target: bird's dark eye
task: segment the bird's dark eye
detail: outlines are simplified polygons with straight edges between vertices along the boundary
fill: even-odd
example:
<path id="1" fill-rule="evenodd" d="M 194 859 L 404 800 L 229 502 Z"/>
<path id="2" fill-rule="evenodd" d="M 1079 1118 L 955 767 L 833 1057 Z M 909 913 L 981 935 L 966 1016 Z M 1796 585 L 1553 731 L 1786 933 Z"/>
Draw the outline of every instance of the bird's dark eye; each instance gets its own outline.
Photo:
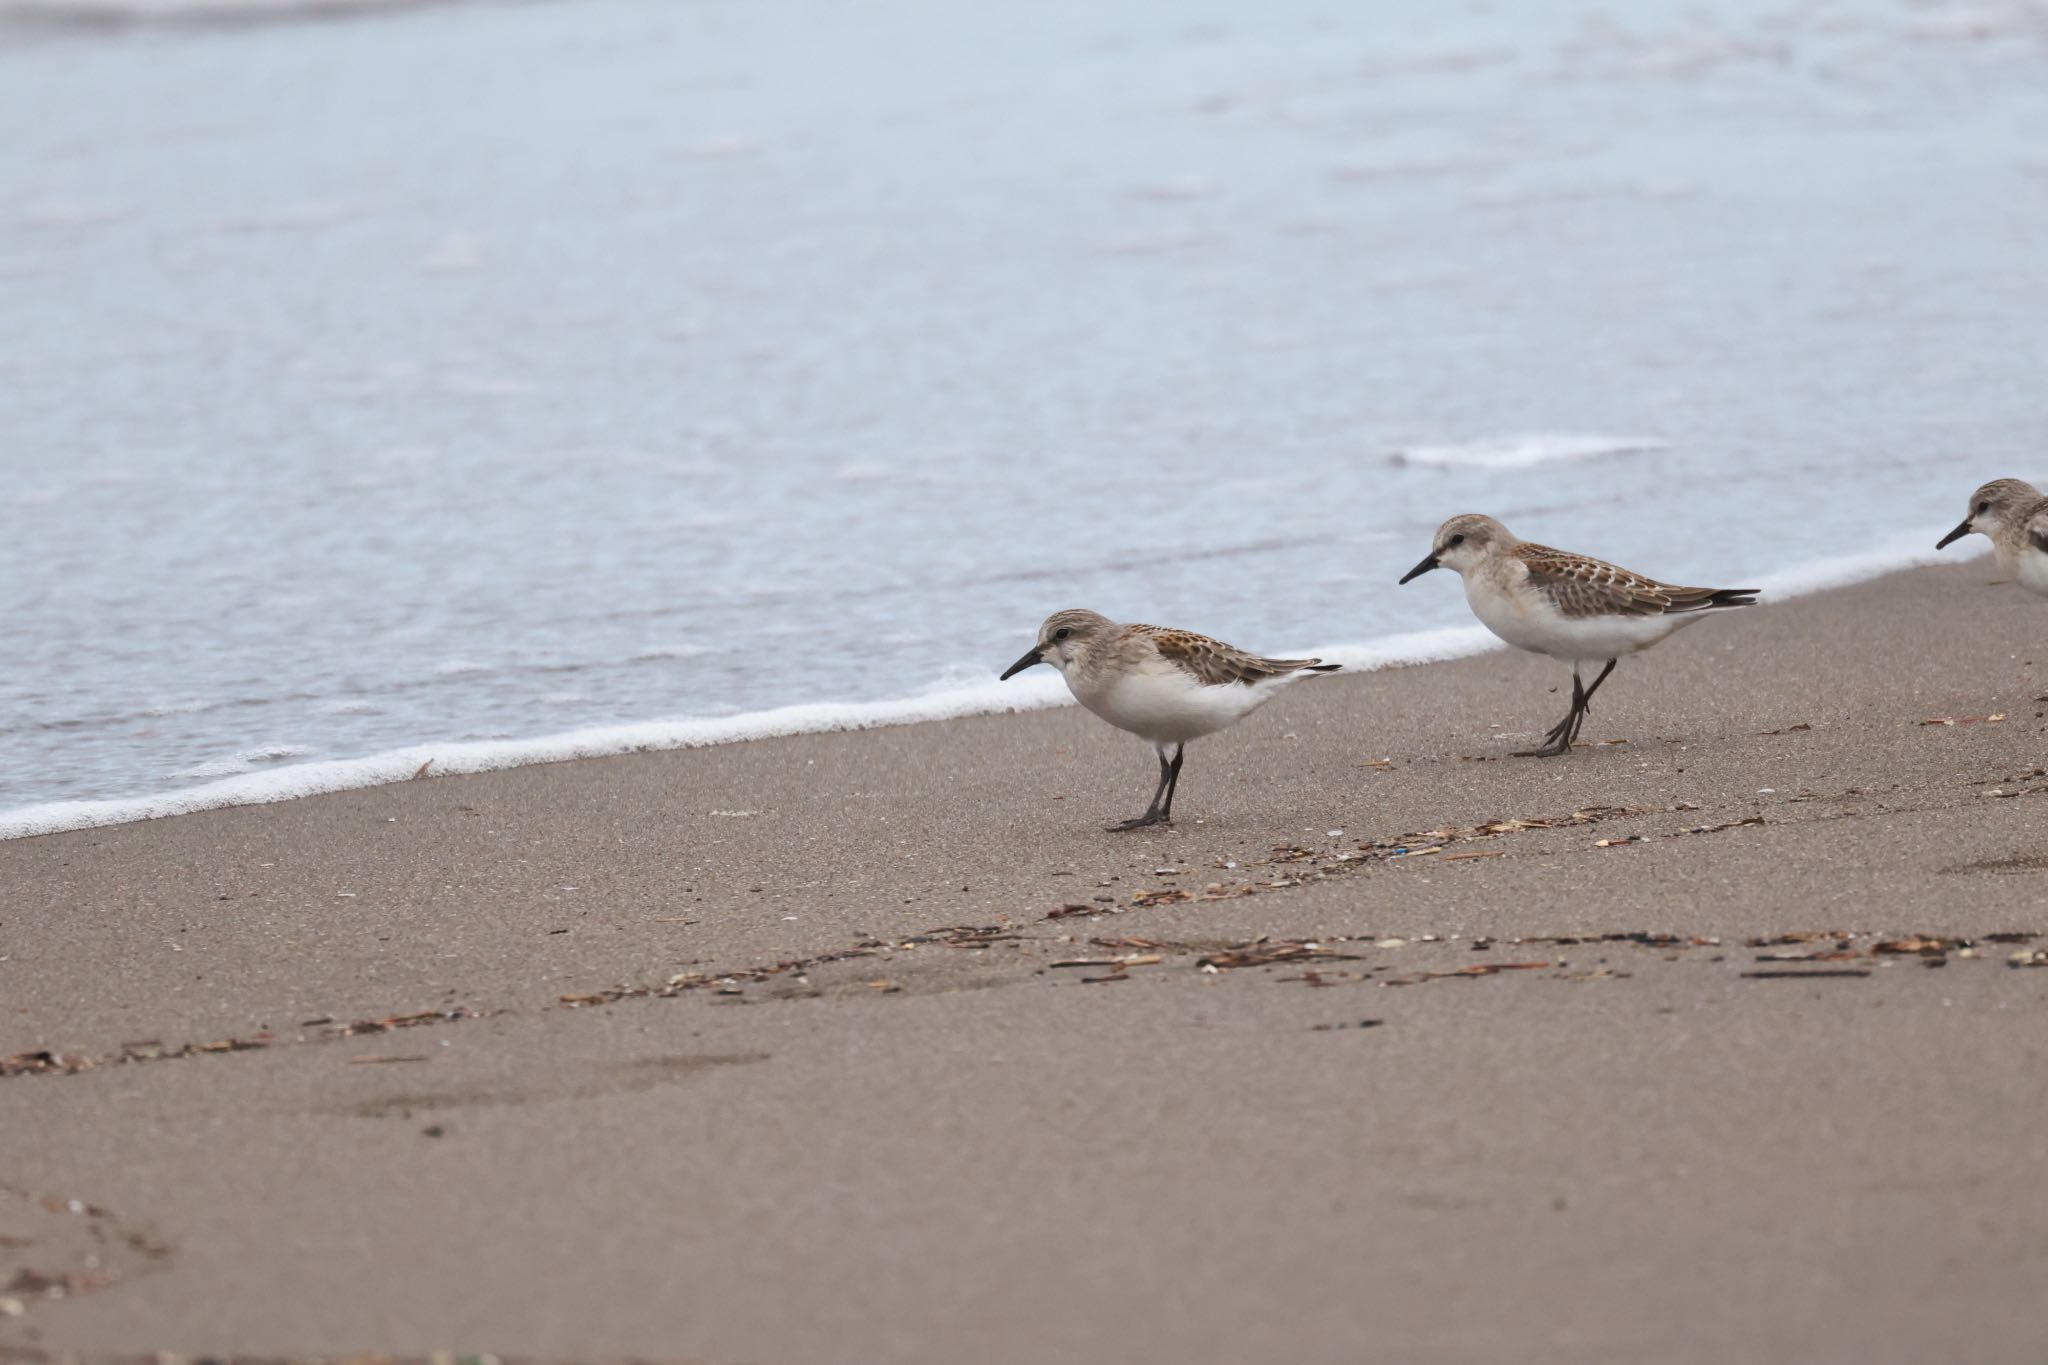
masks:
<path id="1" fill-rule="evenodd" d="M 1981 515 L 1987 512 L 1989 507 L 1988 501 L 1982 501 L 1977 504 L 1973 515 Z"/>
<path id="2" fill-rule="evenodd" d="M 1071 628 L 1061 628 L 1054 633 L 1054 637 L 1055 641 L 1067 639 L 1072 633 Z"/>
<path id="3" fill-rule="evenodd" d="M 1453 536 L 1446 542 L 1447 548 L 1453 548 L 1459 546 L 1465 541 L 1466 537 L 1461 533 Z"/>

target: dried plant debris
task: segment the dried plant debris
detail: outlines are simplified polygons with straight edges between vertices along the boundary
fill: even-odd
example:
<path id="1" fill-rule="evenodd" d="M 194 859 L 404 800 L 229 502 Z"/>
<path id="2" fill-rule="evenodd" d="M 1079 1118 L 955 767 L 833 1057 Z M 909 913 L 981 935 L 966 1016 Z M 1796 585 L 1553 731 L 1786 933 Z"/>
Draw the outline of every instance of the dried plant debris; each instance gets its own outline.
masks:
<path id="1" fill-rule="evenodd" d="M 2029 968 L 2048 967 L 2048 949 L 2036 949 L 2028 950 L 2024 949 L 2012 952 L 2006 959 L 2008 965 L 2015 968 Z"/>
<path id="2" fill-rule="evenodd" d="M 1064 903 L 1047 912 L 1042 918 L 1049 921 L 1079 916 L 1091 916 L 1110 912 L 1112 906 L 1082 903 Z"/>
<path id="3" fill-rule="evenodd" d="M 1843 979 L 1868 977 L 1873 974 L 1869 968 L 1819 968 L 1809 969 L 1787 968 L 1744 971 L 1739 975 L 1751 979 Z"/>
<path id="4" fill-rule="evenodd" d="M 1507 963 L 1483 963 L 1439 971 L 1426 971 L 1398 977 L 1390 977 L 1381 982 L 1382 986 L 1395 987 L 1413 985 L 1439 980 L 1474 978 L 1497 975 L 1505 972 L 1539 970 L 1563 965 L 1549 960 Z"/>
<path id="5" fill-rule="evenodd" d="M 1210 971 L 1219 971 L 1307 960 L 1360 960 L 1358 955 L 1341 952 L 1318 941 L 1300 940 L 1272 940 L 1262 937 L 1258 939 L 1210 952 L 1197 960 L 1196 967 Z"/>
<path id="6" fill-rule="evenodd" d="M 583 1008 L 614 1003 L 622 1000 L 650 998 L 670 998 L 692 991 L 708 988 L 722 994 L 739 994 L 741 984 L 761 981 L 789 973 L 801 973 L 811 968 L 833 962 L 872 956 L 888 945 L 875 941 L 867 941 L 852 948 L 801 958 L 782 960 L 774 963 L 719 972 L 685 972 L 675 974 L 659 985 L 618 986 L 594 992 L 560 995 L 557 1002 L 571 1008 Z"/>
<path id="7" fill-rule="evenodd" d="M 1717 824 L 1696 826 L 1665 837 L 1677 837 L 1681 835 L 1693 835 L 1714 833 L 1732 829 L 1753 826 L 1760 826 L 1766 823 L 1765 818 L 1760 814 L 1740 819 L 1722 822 Z"/>
<path id="8" fill-rule="evenodd" d="M 1782 949 L 1757 953 L 1756 962 L 1837 962 L 1866 957 L 1878 959 L 1916 957 L 1929 965 L 1945 965 L 1951 955 L 1960 960 L 1979 959 L 1978 944 L 2028 943 L 2040 935 L 2030 931 L 2001 931 L 1975 936 L 1947 936 L 1917 933 L 1888 937 L 1837 930 L 1791 932 L 1745 940 L 1748 947 Z M 1858 947 L 1858 940 L 1873 940 L 1865 947 Z"/>
<path id="9" fill-rule="evenodd" d="M 571 1008 L 586 1008 L 632 999 L 669 998 L 708 988 L 715 994 L 739 998 L 745 985 L 787 975 L 801 975 L 813 968 L 842 961 L 915 950 L 922 946 L 941 946 L 964 950 L 984 950 L 999 943 L 1021 943 L 1025 937 L 1010 926 L 959 926 L 938 927 L 897 941 L 866 937 L 849 948 L 771 963 L 719 971 L 679 972 L 660 984 L 618 986 L 599 991 L 558 996 L 558 1003 Z"/>
<path id="10" fill-rule="evenodd" d="M 1564 815 L 1537 817 L 1515 817 L 1492 820 L 1468 827 L 1448 827 L 1412 833 L 1366 845 L 1368 851 L 1383 856 L 1411 856 L 1425 849 L 1440 848 L 1455 842 L 1488 839 L 1526 831 L 1574 827 L 1645 814 L 1639 807 L 1597 806 L 1578 809 Z"/>
<path id="11" fill-rule="evenodd" d="M 1690 802 L 1680 802 L 1667 807 L 1593 806 L 1554 816 L 1501 818 L 1470 826 L 1448 826 L 1371 841 L 1361 840 L 1352 848 L 1312 847 L 1298 844 L 1274 845 L 1268 862 L 1281 865 L 1305 865 L 1312 870 L 1285 873 L 1265 885 L 1276 888 L 1294 886 L 1370 863 L 1391 863 L 1440 855 L 1444 862 L 1503 856 L 1503 851 L 1453 848 L 1457 845 L 1531 831 L 1571 828 L 1661 813 L 1683 813 L 1700 809 Z M 1636 833 L 1597 841 L 1594 847 L 1608 847 L 1764 825 L 1765 816 L 1755 815 L 1658 834 Z"/>
<path id="12" fill-rule="evenodd" d="M 1759 962 L 1820 962 L 1850 960 L 1862 956 L 1856 949 L 1835 949 L 1829 950 L 1765 952 L 1757 954 L 1755 960 Z"/>
<path id="13" fill-rule="evenodd" d="M 1988 859 L 1942 868 L 1942 873 L 1949 875 L 1990 874 L 1999 875 L 2029 875 L 2048 871 L 2048 854 L 2035 853 Z"/>
<path id="14" fill-rule="evenodd" d="M 1141 909 L 1191 902 L 1224 900 L 1257 895 L 1260 888 L 1250 884 L 1229 884 L 1213 882 L 1204 885 L 1199 892 L 1181 888 L 1158 888 L 1139 890 L 1131 895 L 1128 908 Z M 1112 897 L 1101 897 L 1093 904 L 1075 902 L 1063 904 L 1046 913 L 1042 918 L 1049 921 L 1081 916 L 1093 916 L 1122 913 L 1125 907 L 1117 906 Z M 1271 885 L 1291 885 L 1291 882 L 1276 882 Z"/>
<path id="15" fill-rule="evenodd" d="M 1298 982 L 1313 988 L 1324 988 L 1361 983 L 1370 979 L 1374 969 L 1359 972 L 1325 971 L 1318 969 L 1309 969 L 1294 975 L 1278 977 L 1277 980 L 1285 982 Z"/>
<path id="16" fill-rule="evenodd" d="M 1194 942 L 1136 936 L 1095 936 L 1086 941 L 1108 954 L 1066 956 L 1049 964 L 1052 968 L 1096 973 L 1072 979 L 1086 984 L 1128 980 L 1132 969 L 1193 955 L 1198 971 L 1213 976 L 1244 968 L 1298 963 L 1305 970 L 1273 979 L 1319 987 L 1364 982 L 1385 968 L 1333 972 L 1317 964 L 1364 959 L 1342 944 L 1383 950 L 1460 942 L 1459 934 L 1385 937 L 1367 933 L 1296 939 L 1257 938 L 1246 942 Z M 1916 956 L 1930 964 L 1977 957 L 1969 938 L 1916 935 L 1887 937 L 1838 929 L 1793 930 L 1744 940 L 1750 948 L 1789 950 L 1758 953 L 1761 969 L 1743 974 L 1761 979 L 1870 975 L 1869 968 L 1825 969 L 1817 966 L 1859 958 Z M 868 938 L 845 950 L 732 971 L 679 973 L 664 983 L 561 998 L 570 1007 L 610 1003 L 619 999 L 674 996 L 699 989 L 740 1001 L 748 984 L 850 958 L 890 954 L 928 944 L 975 950 L 1006 943 L 1024 947 L 1035 941 L 1007 926 L 952 926 L 894 941 Z M 1669 962 L 1688 949 L 1724 947 L 1720 937 L 1659 930 L 1634 930 L 1505 938 L 1475 937 L 1466 944 L 1474 952 L 1515 945 L 1623 945 L 1661 952 Z M 1548 959 L 1486 963 L 1380 978 L 1380 984 L 1394 986 L 1557 968 L 1554 979 L 1578 982 L 1624 978 L 1630 974 L 1599 961 L 1568 971 L 1569 962 Z M 1579 825 L 1636 812 L 1626 807 L 1589 808 L 1547 821 L 1496 821 L 1465 831 L 1436 831 L 1483 839 L 1520 829 Z M 1374 855 L 1283 846 L 1276 851 L 1283 860 L 1324 860 L 1308 877 L 1318 876 L 1331 858 L 1361 862 Z M 1198 897 L 1176 888 L 1137 894 L 1155 904 L 1214 898 L 1214 884 Z M 1104 903 L 1075 903 L 1061 907 L 1046 918 L 1109 912 Z M 1983 936 L 1984 942 L 2023 943 L 2039 936 L 2032 932 L 2004 931 Z M 1761 823 L 1761 816 L 1700 828 L 1704 832 Z M 869 983 L 872 990 L 898 994 L 901 988 L 885 979 Z"/>
<path id="17" fill-rule="evenodd" d="M 1162 964 L 1167 959 L 1162 952 L 1131 952 L 1114 957 L 1094 957 L 1061 959 L 1048 964 L 1053 969 L 1095 969 L 1103 974 L 1092 976 L 1084 976 L 1077 979 L 1081 984 L 1092 984 L 1129 979 L 1129 968 Z"/>
<path id="18" fill-rule="evenodd" d="M 1595 841 L 1594 847 L 1609 847 L 1652 842 L 1653 838 L 1676 838 L 1710 834 L 1738 828 L 1761 826 L 1767 822 L 1761 814 L 1714 824 L 1699 825 L 1655 835 L 1639 832 Z M 1673 807 L 1675 811 L 1686 807 Z"/>
<path id="19" fill-rule="evenodd" d="M 1872 945 L 1870 951 L 1875 954 L 1894 954 L 1944 955 L 1955 949 L 1969 947 L 1969 940 L 1943 938 L 1916 934 L 1896 939 L 1883 940 Z"/>
<path id="20" fill-rule="evenodd" d="M 1610 931 L 1598 934 L 1574 935 L 1536 935 L 1515 937 L 1504 941 L 1510 944 L 1543 944 L 1561 946 L 1574 946 L 1590 944 L 1624 943 L 1651 948 L 1672 949 L 1695 947 L 1720 947 L 1722 941 L 1717 937 L 1650 931 Z M 1489 948 L 1493 945 L 1493 939 L 1474 939 L 1473 945 L 1476 949 L 1482 945 Z"/>
<path id="21" fill-rule="evenodd" d="M 2007 719 L 2006 713 L 1991 713 L 1993 714 L 1970 716 L 1944 716 L 1927 718 L 1918 723 L 1922 726 L 1952 726 L 1985 723 L 2001 723 Z"/>
<path id="22" fill-rule="evenodd" d="M 173 1046 L 154 1040 L 125 1043 L 116 1051 L 94 1054 L 37 1050 L 0 1058 L 0 1078 L 48 1074 L 71 1075 L 113 1066 L 263 1049 L 278 1046 L 318 1043 L 484 1017 L 489 1013 L 464 1006 L 452 1007 L 340 1024 L 324 1019 L 310 1022 L 312 1031 L 288 1039 L 266 1032 L 203 1043 L 189 1043 Z"/>
<path id="23" fill-rule="evenodd" d="M 924 944 L 937 944 L 968 949 L 982 949 L 999 942 L 1020 941 L 1023 936 L 1007 926 L 950 926 L 926 931 L 896 943 L 895 947 L 906 948 Z"/>

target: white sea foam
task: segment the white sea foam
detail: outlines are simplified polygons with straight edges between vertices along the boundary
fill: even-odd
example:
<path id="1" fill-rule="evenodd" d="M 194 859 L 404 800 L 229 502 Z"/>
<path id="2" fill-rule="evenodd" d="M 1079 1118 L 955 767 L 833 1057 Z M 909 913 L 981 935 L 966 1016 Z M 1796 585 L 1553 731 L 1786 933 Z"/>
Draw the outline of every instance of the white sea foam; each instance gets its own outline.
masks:
<path id="1" fill-rule="evenodd" d="M 173 716 L 195 714 L 210 710 L 219 703 L 201 698 L 189 698 L 172 702 L 168 702 L 145 708 L 140 714 L 151 719 Z"/>
<path id="2" fill-rule="evenodd" d="M 310 756 L 315 750 L 301 745 L 275 744 L 243 750 L 223 757 L 204 761 L 180 771 L 178 777 L 205 781 L 231 777 L 254 772 L 264 765 Z"/>
<path id="3" fill-rule="evenodd" d="M 1481 626 L 1441 628 L 1401 634 L 1370 642 L 1332 645 L 1286 657 L 1317 657 L 1328 663 L 1342 664 L 1348 670 L 1366 671 L 1391 666 L 1437 662 L 1471 655 L 1499 646 L 1500 642 Z"/>
<path id="4" fill-rule="evenodd" d="M 0 813 L 0 839 L 26 837 L 389 784 L 421 777 L 478 773 L 537 764 L 638 752 L 700 747 L 797 734 L 860 730 L 985 714 L 1039 710 L 1072 703 L 1060 679 L 1049 674 L 1000 683 L 986 669 L 956 668 L 914 696 L 877 702 L 804 704 L 734 715 L 589 728 L 535 738 L 420 744 L 373 756 L 242 772 L 193 787 L 138 798 L 47 803 Z M 1921 532 L 1897 534 L 1867 552 L 1815 559 L 1750 579 L 1768 598 L 1777 600 L 1847 585 L 1942 559 Z M 1310 654 L 1355 670 L 1435 662 L 1476 654 L 1499 645 L 1482 627 L 1465 626 L 1406 633 L 1377 640 L 1282 653 Z M 291 754 L 284 745 L 235 756 L 271 761 Z"/>
<path id="5" fill-rule="evenodd" d="M 1418 445 L 1401 448 L 1391 457 L 1395 463 L 1439 467 L 1457 467 L 1500 470 L 1526 468 L 1544 464 L 1663 449 L 1667 443 L 1653 438 L 1584 434 L 1538 433 L 1439 445 Z"/>
<path id="6" fill-rule="evenodd" d="M 978 682 L 913 697 L 879 702 L 803 704 L 721 718 L 660 721 L 583 729 L 539 738 L 421 744 L 365 758 L 318 762 L 234 776 L 195 787 L 140 798 L 46 803 L 0 814 L 0 839 L 95 827 L 387 784 L 422 776 L 476 773 L 536 764 L 635 752 L 697 747 L 795 734 L 864 729 L 981 714 L 1042 709 L 1068 703 L 1069 697 L 1059 678 L 1046 676 L 1001 683 L 984 669 Z"/>
<path id="7" fill-rule="evenodd" d="M 806 704 L 716 718 L 695 718 L 591 728 L 535 738 L 423 744 L 364 758 L 327 761 L 254 772 L 255 763 L 282 754 L 282 748 L 255 750 L 221 761 L 220 781 L 140 798 L 47 803 L 0 814 L 0 839 L 53 833 L 387 784 L 425 776 L 454 775 L 631 752 L 700 747 L 785 735 L 866 729 L 967 716 L 1043 709 L 1072 703 L 1062 680 L 1049 674 L 1000 682 L 985 668 L 963 665 L 950 670 L 913 696 L 880 702 Z M 1475 653 L 1496 642 L 1482 628 L 1462 627 L 1403 634 L 1368 643 L 1333 646 L 1314 652 L 1325 660 L 1363 669 L 1435 661 Z M 190 776 L 216 776 L 193 769 Z"/>
<path id="8" fill-rule="evenodd" d="M 372 715 L 381 714 L 384 708 L 372 702 L 354 698 L 341 698 L 320 703 L 314 708 L 319 714 L 336 715 Z"/>

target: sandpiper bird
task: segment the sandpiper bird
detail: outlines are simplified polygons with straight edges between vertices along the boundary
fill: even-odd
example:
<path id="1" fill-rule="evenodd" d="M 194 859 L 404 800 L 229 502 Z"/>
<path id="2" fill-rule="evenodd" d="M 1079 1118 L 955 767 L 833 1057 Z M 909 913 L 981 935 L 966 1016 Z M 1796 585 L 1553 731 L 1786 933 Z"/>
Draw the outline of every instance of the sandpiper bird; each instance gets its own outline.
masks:
<path id="1" fill-rule="evenodd" d="M 1973 532 L 1989 537 L 2000 566 L 2017 577 L 2021 584 L 2037 594 L 2048 595 L 2048 499 L 2036 487 L 2016 479 L 1999 479 L 1983 485 L 1972 495 L 1968 514 L 1959 525 L 1938 541 L 1937 550 Z"/>
<path id="2" fill-rule="evenodd" d="M 1143 624 L 1120 624 L 1087 609 L 1056 612 L 1041 625 L 1035 645 L 1000 675 L 1003 680 L 1043 662 L 1059 669 L 1075 699 L 1101 719 L 1153 743 L 1159 762 L 1158 785 L 1144 814 L 1108 828 L 1116 833 L 1171 821 L 1171 808 L 1187 742 L 1223 729 L 1269 700 L 1276 691 L 1305 672 L 1333 672 L 1340 666 L 1313 659 L 1278 660 L 1258 657 L 1200 634 Z"/>
<path id="3" fill-rule="evenodd" d="M 1551 756 L 1567 753 L 1580 730 L 1592 696 L 1622 656 L 1649 647 L 1709 609 L 1753 605 L 1756 589 L 1712 589 L 1669 585 L 1589 557 L 1519 540 L 1494 518 L 1474 513 L 1452 517 L 1437 530 L 1431 553 L 1399 580 L 1403 584 L 1439 566 L 1460 574 L 1471 610 L 1488 629 L 1511 645 L 1566 661 L 1573 669 L 1573 695 L 1569 714 L 1546 734 L 1544 746 L 1515 756 Z M 1582 684 L 1580 665 L 1599 659 L 1606 663 L 1590 686 Z"/>

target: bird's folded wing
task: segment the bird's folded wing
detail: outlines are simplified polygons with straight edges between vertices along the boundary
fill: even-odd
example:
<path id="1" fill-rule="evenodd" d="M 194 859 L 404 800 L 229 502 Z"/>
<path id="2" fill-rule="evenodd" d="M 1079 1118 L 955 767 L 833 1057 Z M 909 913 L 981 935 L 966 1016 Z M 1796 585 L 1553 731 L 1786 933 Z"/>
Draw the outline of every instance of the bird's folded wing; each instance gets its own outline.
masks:
<path id="1" fill-rule="evenodd" d="M 2035 548 L 2043 552 L 2048 552 L 2048 497 L 2044 497 L 2025 512 L 2023 519 L 2027 535 Z"/>
<path id="2" fill-rule="evenodd" d="M 1278 660 L 1261 658 L 1217 640 L 1191 632 L 1155 627 L 1139 626 L 1162 658 L 1185 671 L 1205 686 L 1220 686 L 1235 683 L 1253 684 L 1307 667 L 1319 660 Z"/>
<path id="3" fill-rule="evenodd" d="M 1640 617 L 1695 610 L 1712 605 L 1718 590 L 1665 584 L 1596 559 L 1533 545 L 1519 547 L 1519 557 L 1528 569 L 1528 586 L 1545 595 L 1567 620 L 1611 615 Z"/>

